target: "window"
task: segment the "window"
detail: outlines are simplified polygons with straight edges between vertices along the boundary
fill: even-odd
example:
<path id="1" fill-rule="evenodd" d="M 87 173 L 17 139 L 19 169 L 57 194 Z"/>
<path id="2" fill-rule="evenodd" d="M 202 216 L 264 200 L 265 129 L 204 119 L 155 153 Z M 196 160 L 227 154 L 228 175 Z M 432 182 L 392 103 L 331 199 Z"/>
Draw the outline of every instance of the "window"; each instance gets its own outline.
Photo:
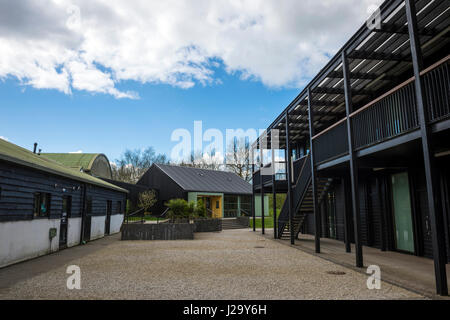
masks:
<path id="1" fill-rule="evenodd" d="M 72 202 L 72 197 L 70 196 L 64 196 L 63 199 L 63 207 L 62 209 L 63 217 L 65 213 L 65 216 L 68 218 L 72 217 L 71 216 Z"/>
<path id="2" fill-rule="evenodd" d="M 47 193 L 35 193 L 34 196 L 34 208 L 33 213 L 34 217 L 48 217 L 50 213 L 51 194 Z"/>
<path id="3" fill-rule="evenodd" d="M 91 214 L 92 212 L 92 198 L 90 197 L 88 197 L 86 201 L 86 212 L 87 214 Z"/>
<path id="4" fill-rule="evenodd" d="M 116 209 L 116 213 L 120 214 L 122 212 L 121 201 L 117 201 Z"/>
<path id="5" fill-rule="evenodd" d="M 220 201 L 216 201 L 216 209 L 219 209 L 220 207 Z"/>

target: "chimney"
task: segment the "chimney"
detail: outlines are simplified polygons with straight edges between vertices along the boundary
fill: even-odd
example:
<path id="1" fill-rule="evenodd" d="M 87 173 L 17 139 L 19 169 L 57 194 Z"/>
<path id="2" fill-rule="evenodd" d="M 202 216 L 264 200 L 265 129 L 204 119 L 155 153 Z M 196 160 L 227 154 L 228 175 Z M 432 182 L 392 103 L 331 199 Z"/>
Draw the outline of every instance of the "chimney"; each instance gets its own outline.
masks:
<path id="1" fill-rule="evenodd" d="M 35 141 L 34 146 L 33 153 L 36 153 L 37 145 L 38 145 Z"/>
<path id="2" fill-rule="evenodd" d="M 38 155 L 40 155 L 42 150 L 43 149 L 39 149 Z"/>

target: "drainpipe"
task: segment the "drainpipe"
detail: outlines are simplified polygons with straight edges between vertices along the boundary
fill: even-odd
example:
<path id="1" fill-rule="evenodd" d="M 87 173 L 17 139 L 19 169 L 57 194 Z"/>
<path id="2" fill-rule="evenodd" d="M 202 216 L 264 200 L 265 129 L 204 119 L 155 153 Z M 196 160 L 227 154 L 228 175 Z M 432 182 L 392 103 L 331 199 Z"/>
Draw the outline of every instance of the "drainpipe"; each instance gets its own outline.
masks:
<path id="1" fill-rule="evenodd" d="M 81 226 L 80 241 L 80 245 L 83 244 L 83 239 L 85 227 L 86 211 L 86 199 L 87 191 L 86 193 L 87 188 L 86 184 L 83 184 L 82 187 L 83 189 L 82 194 L 82 203 L 81 222 Z"/>

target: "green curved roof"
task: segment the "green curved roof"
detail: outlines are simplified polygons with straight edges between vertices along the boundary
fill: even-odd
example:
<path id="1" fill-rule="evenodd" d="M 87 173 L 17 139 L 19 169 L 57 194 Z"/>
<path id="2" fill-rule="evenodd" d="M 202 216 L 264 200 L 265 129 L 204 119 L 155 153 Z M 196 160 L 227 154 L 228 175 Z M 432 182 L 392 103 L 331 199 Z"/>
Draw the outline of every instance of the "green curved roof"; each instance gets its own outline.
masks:
<path id="1" fill-rule="evenodd" d="M 100 156 L 104 156 L 103 154 L 99 154 L 75 153 L 74 154 L 68 153 L 40 153 L 45 157 L 60 163 L 65 166 L 72 168 L 78 168 L 78 169 L 82 168 L 85 170 L 90 170 L 96 158 Z"/>
<path id="2" fill-rule="evenodd" d="M 94 177 L 75 169 L 67 167 L 53 160 L 40 155 L 35 154 L 32 152 L 0 138 L 0 160 L 2 160 L 14 163 L 31 168 L 41 170 L 53 174 L 75 180 L 102 187 L 126 193 L 129 191 Z"/>

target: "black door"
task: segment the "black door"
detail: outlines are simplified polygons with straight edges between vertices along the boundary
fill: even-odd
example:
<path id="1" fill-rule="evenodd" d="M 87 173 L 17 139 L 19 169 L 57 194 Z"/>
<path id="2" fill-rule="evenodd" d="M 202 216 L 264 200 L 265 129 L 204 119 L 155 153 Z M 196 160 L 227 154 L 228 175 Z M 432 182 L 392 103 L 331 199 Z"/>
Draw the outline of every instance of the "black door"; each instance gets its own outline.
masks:
<path id="1" fill-rule="evenodd" d="M 70 218 L 71 208 L 71 197 L 69 196 L 64 196 L 62 200 L 62 212 L 60 226 L 60 227 L 59 247 L 64 249 L 67 245 L 68 223 L 68 219 Z"/>
<path id="2" fill-rule="evenodd" d="M 83 241 L 86 242 L 90 241 L 91 229 L 91 217 L 90 215 L 86 215 L 84 218 L 84 228 L 83 237 Z"/>
<path id="3" fill-rule="evenodd" d="M 108 200 L 107 203 L 107 209 L 105 223 L 105 235 L 109 235 L 110 233 L 110 225 L 112 210 L 112 201 Z"/>

